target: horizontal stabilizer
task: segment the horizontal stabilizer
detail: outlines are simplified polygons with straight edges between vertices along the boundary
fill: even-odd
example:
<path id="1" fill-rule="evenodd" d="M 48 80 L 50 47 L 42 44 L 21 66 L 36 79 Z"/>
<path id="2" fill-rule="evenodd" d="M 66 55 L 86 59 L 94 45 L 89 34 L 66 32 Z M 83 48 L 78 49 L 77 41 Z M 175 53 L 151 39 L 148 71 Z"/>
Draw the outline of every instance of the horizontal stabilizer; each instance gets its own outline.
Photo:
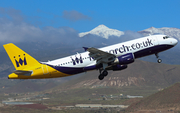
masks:
<path id="1" fill-rule="evenodd" d="M 22 75 L 29 76 L 32 74 L 32 71 L 27 71 L 21 70 L 17 70 L 12 73 L 14 73 L 18 75 Z"/>
<path id="2" fill-rule="evenodd" d="M 83 47 L 86 52 L 88 48 L 89 47 Z"/>

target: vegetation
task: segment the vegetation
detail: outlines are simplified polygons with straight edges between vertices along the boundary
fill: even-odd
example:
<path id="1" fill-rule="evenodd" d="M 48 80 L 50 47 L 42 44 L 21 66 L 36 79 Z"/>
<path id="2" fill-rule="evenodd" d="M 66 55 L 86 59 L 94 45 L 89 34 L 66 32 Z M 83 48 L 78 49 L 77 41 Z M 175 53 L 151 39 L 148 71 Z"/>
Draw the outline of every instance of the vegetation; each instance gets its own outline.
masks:
<path id="1" fill-rule="evenodd" d="M 134 103 L 129 107 L 128 107 L 127 111 L 141 110 L 146 109 L 144 110 L 149 109 L 160 109 L 171 110 L 175 111 L 179 109 L 180 103 L 180 96 L 179 98 L 180 92 L 180 83 L 175 83 L 175 84 L 169 87 L 165 88 L 165 89 L 154 94 L 149 96 L 146 98 L 145 98 L 138 102 Z"/>

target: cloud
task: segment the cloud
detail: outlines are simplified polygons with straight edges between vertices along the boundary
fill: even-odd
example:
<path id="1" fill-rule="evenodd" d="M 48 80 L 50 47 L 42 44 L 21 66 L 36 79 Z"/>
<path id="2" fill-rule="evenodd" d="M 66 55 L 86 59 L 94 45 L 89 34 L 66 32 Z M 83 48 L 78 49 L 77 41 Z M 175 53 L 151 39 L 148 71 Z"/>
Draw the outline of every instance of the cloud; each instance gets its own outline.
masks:
<path id="1" fill-rule="evenodd" d="M 13 8 L 4 8 L 0 7 L 0 17 L 2 17 L 7 20 L 8 19 L 15 22 L 16 23 L 22 22 L 24 20 L 24 16 L 22 15 L 20 10 L 17 10 Z"/>
<path id="2" fill-rule="evenodd" d="M 12 43 L 20 42 L 39 41 L 45 41 L 49 43 L 56 43 L 65 41 L 66 44 L 67 40 L 74 40 L 78 37 L 78 33 L 75 29 L 68 27 L 61 27 L 57 28 L 51 27 L 46 27 L 42 28 L 42 29 L 32 24 L 28 24 L 25 19 L 25 17 L 26 16 L 22 15 L 21 11 L 11 8 L 0 8 L 0 42 L 3 43 Z"/>
<path id="3" fill-rule="evenodd" d="M 101 37 L 96 35 L 88 35 L 81 38 L 80 43 L 81 41 L 81 46 L 90 47 L 101 47 L 115 44 L 120 43 L 127 41 L 128 41 L 142 37 L 143 35 L 139 33 L 132 31 L 126 31 L 123 33 L 125 34 L 119 37 L 115 36 L 111 36 L 107 39 Z"/>
<path id="4" fill-rule="evenodd" d="M 63 16 L 61 16 L 65 19 L 72 21 L 85 20 L 91 20 L 91 18 L 79 12 L 74 10 L 70 11 L 65 11 L 67 10 L 63 11 Z"/>
<path id="5" fill-rule="evenodd" d="M 0 42 L 6 43 L 9 42 L 21 42 L 26 40 L 28 41 L 35 37 L 37 37 L 41 35 L 42 33 L 40 29 L 35 27 L 31 25 L 25 24 L 27 23 L 22 23 L 18 24 L 18 25 L 12 22 L 9 22 L 1 24 L 0 29 Z"/>
<path id="6" fill-rule="evenodd" d="M 8 22 L 3 24 L 0 26 L 0 42 L 4 43 L 8 43 L 13 42 L 11 43 L 20 42 L 38 41 L 45 41 L 49 43 L 55 43 L 62 42 L 67 43 L 65 42 L 70 41 L 76 37 L 77 39 L 78 35 L 78 32 L 72 28 L 68 27 L 61 27 L 57 28 L 51 27 L 45 27 L 42 29 L 39 28 L 32 25 L 28 24 L 24 22 L 23 22 L 19 24 L 18 25 L 12 22 Z"/>
<path id="7" fill-rule="evenodd" d="M 27 18 L 23 15 L 22 15 L 21 11 L 11 8 L 10 9 L 6 8 L 0 8 L 0 42 L 1 44 L 10 43 L 17 43 L 21 42 L 25 43 L 30 42 L 37 42 L 35 43 L 41 42 L 43 43 L 57 45 L 58 47 L 61 46 L 75 47 L 79 48 L 84 46 L 89 47 L 100 47 L 104 46 L 103 44 L 109 45 L 114 44 L 133 39 L 141 37 L 142 36 L 138 33 L 130 31 L 126 31 L 124 35 L 120 37 L 110 37 L 108 40 L 94 35 L 90 35 L 81 39 L 78 35 L 78 31 L 72 28 L 68 27 L 61 27 L 57 28 L 50 26 L 45 27 L 41 28 L 35 26 L 35 25 L 27 23 L 25 19 Z M 73 13 L 77 16 L 74 21 L 79 19 L 86 18 L 90 18 L 76 11 L 75 12 L 77 13 Z M 71 11 L 71 13 L 73 12 L 75 11 Z"/>
<path id="8" fill-rule="evenodd" d="M 125 34 L 120 37 L 121 39 L 121 41 L 124 41 L 122 42 L 131 40 L 136 39 L 142 37 L 143 37 L 143 35 L 137 32 L 132 31 L 128 30 L 129 31 L 125 31 L 124 33 Z"/>

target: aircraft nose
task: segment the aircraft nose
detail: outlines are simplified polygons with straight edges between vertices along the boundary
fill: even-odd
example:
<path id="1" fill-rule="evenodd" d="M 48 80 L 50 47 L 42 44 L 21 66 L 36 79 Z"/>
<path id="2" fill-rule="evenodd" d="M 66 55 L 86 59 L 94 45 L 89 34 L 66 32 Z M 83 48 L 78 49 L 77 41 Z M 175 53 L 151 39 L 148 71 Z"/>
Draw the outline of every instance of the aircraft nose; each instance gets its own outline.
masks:
<path id="1" fill-rule="evenodd" d="M 173 39 L 175 40 L 174 42 L 175 46 L 178 42 L 178 40 L 177 39 Z"/>
<path id="2" fill-rule="evenodd" d="M 178 42 L 178 40 L 173 38 L 171 41 L 171 45 L 172 44 L 175 46 Z"/>

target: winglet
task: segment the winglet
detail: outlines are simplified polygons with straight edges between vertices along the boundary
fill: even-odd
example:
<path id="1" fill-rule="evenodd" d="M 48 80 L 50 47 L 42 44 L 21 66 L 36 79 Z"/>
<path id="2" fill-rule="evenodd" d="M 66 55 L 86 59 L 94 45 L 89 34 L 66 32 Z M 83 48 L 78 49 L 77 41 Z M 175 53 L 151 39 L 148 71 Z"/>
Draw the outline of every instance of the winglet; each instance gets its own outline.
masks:
<path id="1" fill-rule="evenodd" d="M 83 47 L 85 51 L 88 51 L 86 50 L 90 48 L 86 47 Z"/>

